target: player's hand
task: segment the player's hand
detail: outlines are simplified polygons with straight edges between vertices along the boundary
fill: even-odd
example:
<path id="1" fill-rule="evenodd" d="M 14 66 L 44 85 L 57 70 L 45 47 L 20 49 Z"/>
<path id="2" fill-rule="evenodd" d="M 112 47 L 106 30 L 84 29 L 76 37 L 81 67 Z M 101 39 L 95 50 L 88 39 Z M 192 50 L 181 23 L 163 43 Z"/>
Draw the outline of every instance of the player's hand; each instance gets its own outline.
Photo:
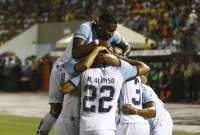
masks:
<path id="1" fill-rule="evenodd" d="M 133 115 L 137 114 L 137 108 L 134 107 L 130 104 L 127 104 L 123 105 L 122 109 L 123 113 L 129 115 Z"/>
<path id="2" fill-rule="evenodd" d="M 103 51 L 108 52 L 108 50 L 106 46 L 97 46 L 97 48 L 98 52 L 102 52 Z"/>
<path id="3" fill-rule="evenodd" d="M 64 94 L 71 92 L 74 88 L 73 85 L 72 86 L 69 82 L 65 82 L 60 85 L 60 89 L 59 90 Z"/>
<path id="4" fill-rule="evenodd" d="M 104 40 L 99 40 L 99 46 L 104 46 L 108 48 L 111 47 L 110 43 Z"/>

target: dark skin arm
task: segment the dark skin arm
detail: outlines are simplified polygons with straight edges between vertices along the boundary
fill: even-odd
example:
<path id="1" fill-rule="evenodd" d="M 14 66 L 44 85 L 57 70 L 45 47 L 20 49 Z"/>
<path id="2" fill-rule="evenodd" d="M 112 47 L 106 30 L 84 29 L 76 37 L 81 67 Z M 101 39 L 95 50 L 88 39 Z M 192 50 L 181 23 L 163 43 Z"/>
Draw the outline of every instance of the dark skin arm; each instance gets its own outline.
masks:
<path id="1" fill-rule="evenodd" d="M 66 94 L 75 90 L 75 89 L 74 85 L 70 84 L 72 83 L 68 81 L 66 82 L 65 82 L 62 84 L 60 89 L 59 89 L 62 94 Z"/>
<path id="2" fill-rule="evenodd" d="M 97 45 L 93 42 L 92 42 L 88 44 L 87 44 L 85 40 L 80 38 L 75 37 L 73 41 L 72 56 L 74 59 L 79 59 L 87 55 L 93 50 L 94 50 Z M 99 42 L 98 46 L 104 46 L 109 47 L 109 43 L 107 43 L 107 42 L 103 40 L 99 40 Z"/>
<path id="3" fill-rule="evenodd" d="M 140 109 L 135 107 L 130 104 L 125 104 L 122 108 L 123 113 L 129 115 L 139 115 L 145 118 L 151 118 L 156 116 L 156 111 L 155 107 L 154 102 L 150 101 L 151 102 L 148 102 L 143 105 L 143 109 Z"/>
<path id="4" fill-rule="evenodd" d="M 74 59 L 78 59 L 86 55 L 94 49 L 95 48 L 94 44 L 93 46 L 91 42 L 91 45 L 87 45 L 86 41 L 84 39 L 78 38 L 75 37 L 73 41 L 72 56 Z"/>
<path id="5" fill-rule="evenodd" d="M 121 45 L 123 47 L 123 51 L 122 55 L 126 57 L 127 55 L 130 51 L 130 44 L 123 39 Z"/>
<path id="6" fill-rule="evenodd" d="M 95 47 L 91 52 L 90 54 L 86 56 L 82 59 L 81 58 L 80 62 L 78 62 L 75 66 L 75 70 L 79 72 L 83 71 L 91 67 L 95 59 L 99 53 L 99 52 L 103 51 L 107 51 L 107 48 L 103 46 L 95 46 Z"/>
<path id="7" fill-rule="evenodd" d="M 81 72 L 91 67 L 95 60 L 95 58 L 98 62 L 108 65 L 119 65 L 119 61 L 116 56 L 115 56 L 108 51 L 107 48 L 108 45 L 107 42 L 101 40 L 100 39 L 98 47 L 97 44 L 96 46 L 95 44 L 93 49 L 88 55 L 81 59 L 80 60 L 75 66 L 75 70 L 78 72 Z M 100 53 L 100 52 L 104 52 L 105 53 Z"/>
<path id="8" fill-rule="evenodd" d="M 78 71 L 82 71 L 86 70 L 86 69 L 91 67 L 95 60 L 95 59 L 100 62 L 103 63 L 113 65 L 119 65 L 119 61 L 117 57 L 108 52 L 108 53 L 104 54 L 106 53 L 98 53 L 102 51 L 107 51 L 107 48 L 104 46 L 96 46 L 92 52 L 87 56 L 75 65 L 75 70 Z M 69 82 L 67 81 L 62 84 L 60 89 L 61 93 L 65 94 L 70 92 L 74 90 L 75 87 Z"/>

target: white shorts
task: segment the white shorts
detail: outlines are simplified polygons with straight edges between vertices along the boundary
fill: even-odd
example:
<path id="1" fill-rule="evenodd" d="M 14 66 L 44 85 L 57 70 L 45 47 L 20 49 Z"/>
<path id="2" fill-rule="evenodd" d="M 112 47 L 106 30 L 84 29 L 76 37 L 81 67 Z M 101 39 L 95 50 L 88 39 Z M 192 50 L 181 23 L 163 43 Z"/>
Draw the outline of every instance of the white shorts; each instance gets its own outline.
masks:
<path id="1" fill-rule="evenodd" d="M 150 133 L 150 128 L 148 122 L 144 123 L 119 123 L 117 127 L 116 134 L 117 135 L 149 135 Z"/>
<path id="2" fill-rule="evenodd" d="M 163 113 L 161 117 L 160 116 L 158 120 L 155 120 L 155 124 L 153 125 L 156 125 L 152 128 L 151 132 L 151 135 L 172 135 L 173 127 L 173 122 L 171 117 L 169 113 L 170 112 L 165 111 L 167 112 Z"/>
<path id="3" fill-rule="evenodd" d="M 55 125 L 55 131 L 56 135 L 79 135 L 79 130 L 77 124 L 78 123 L 70 122 L 66 122 L 63 118 L 62 120 L 58 120 Z"/>
<path id="4" fill-rule="evenodd" d="M 64 80 L 68 80 L 70 76 L 68 73 L 64 72 L 63 73 L 59 70 L 57 69 L 59 69 L 59 65 L 57 65 L 56 62 L 53 66 L 50 77 L 49 88 L 49 103 L 62 103 L 63 101 L 63 95 L 59 90 L 61 82 L 62 77 L 64 76 Z"/>
<path id="5" fill-rule="evenodd" d="M 63 107 L 63 108 L 60 115 L 59 116 L 56 123 L 55 128 L 56 135 L 78 135 L 79 131 L 79 95 L 76 95 L 80 93 L 75 93 L 75 92 L 71 94 L 67 94 L 64 96 Z M 79 92 L 78 89 L 77 92 Z"/>
<path id="6" fill-rule="evenodd" d="M 80 135 L 115 135 L 115 130 L 97 130 L 93 131 L 89 131 L 81 132 Z"/>

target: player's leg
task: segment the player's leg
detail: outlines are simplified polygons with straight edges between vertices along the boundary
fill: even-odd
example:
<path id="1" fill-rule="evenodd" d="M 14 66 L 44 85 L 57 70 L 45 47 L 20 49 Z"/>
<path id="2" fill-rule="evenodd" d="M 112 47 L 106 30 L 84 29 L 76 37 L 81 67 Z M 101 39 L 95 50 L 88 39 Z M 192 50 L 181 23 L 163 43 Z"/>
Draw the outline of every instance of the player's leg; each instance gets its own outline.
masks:
<path id="1" fill-rule="evenodd" d="M 150 130 L 148 122 L 144 123 L 122 123 L 118 125 L 120 126 L 118 126 L 116 131 L 116 135 L 148 135 L 150 134 Z"/>
<path id="2" fill-rule="evenodd" d="M 148 122 L 144 123 L 137 123 L 133 125 L 135 128 L 135 132 L 134 133 L 130 133 L 129 135 L 133 135 L 131 134 L 138 135 L 149 135 L 150 133 L 150 128 Z M 130 129 L 131 131 L 131 126 Z"/>
<path id="3" fill-rule="evenodd" d="M 80 135 L 116 135 L 115 130 L 96 130 L 94 131 L 87 131 L 83 132 L 85 131 L 81 132 L 80 131 Z"/>
<path id="4" fill-rule="evenodd" d="M 36 135 L 47 135 L 48 133 L 51 129 L 59 115 L 61 111 L 62 107 L 63 96 L 58 90 L 60 86 L 61 74 L 57 69 L 57 65 L 55 63 L 51 72 L 49 88 L 49 97 L 50 109 L 49 113 L 47 113 L 41 121 L 37 129 L 37 131 Z"/>
<path id="5" fill-rule="evenodd" d="M 152 135 L 172 135 L 173 126 L 173 122 L 169 113 L 167 112 L 166 111 L 163 115 L 163 117 L 158 120 L 156 126 L 153 130 L 151 134 Z"/>
<path id="6" fill-rule="evenodd" d="M 54 124 L 60 113 L 62 108 L 62 104 L 58 103 L 51 103 L 50 106 L 50 112 L 46 114 L 42 120 L 40 122 L 39 126 L 38 126 L 36 135 L 48 135 L 49 132 Z"/>
<path id="7" fill-rule="evenodd" d="M 56 135 L 79 135 L 79 108 L 80 110 L 79 103 L 79 95 L 76 95 L 74 92 L 80 92 L 80 90 L 75 90 L 75 91 L 70 94 L 67 94 L 64 96 L 63 107 L 62 111 L 55 125 L 55 129 Z"/>
<path id="8" fill-rule="evenodd" d="M 128 134 L 128 130 L 129 124 L 127 123 L 119 123 L 117 126 L 116 135 L 127 135 Z M 132 130 L 134 130 L 133 128 Z"/>

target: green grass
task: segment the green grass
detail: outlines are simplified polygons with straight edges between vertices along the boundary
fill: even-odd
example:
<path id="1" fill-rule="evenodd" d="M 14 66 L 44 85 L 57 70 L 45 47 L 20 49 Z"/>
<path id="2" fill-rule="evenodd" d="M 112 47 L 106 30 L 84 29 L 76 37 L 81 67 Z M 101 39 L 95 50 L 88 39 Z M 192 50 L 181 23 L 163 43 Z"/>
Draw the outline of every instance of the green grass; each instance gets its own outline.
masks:
<path id="1" fill-rule="evenodd" d="M 10 115 L 0 115 L 0 135 L 34 135 L 35 133 L 35 131 L 40 120 L 39 118 L 32 118 L 22 117 Z M 174 132 L 173 135 L 200 135 L 200 133 L 195 134 L 182 132 Z M 48 135 L 56 135 L 54 134 L 56 133 L 52 132 Z"/>
<path id="2" fill-rule="evenodd" d="M 173 132 L 173 135 L 200 135 L 200 133 L 192 133 L 180 132 Z"/>
<path id="3" fill-rule="evenodd" d="M 39 118 L 32 118 L 22 117 L 10 115 L 0 115 L 0 135 L 34 135 L 40 120 Z M 51 132 L 49 135 L 55 135 L 55 134 Z"/>

